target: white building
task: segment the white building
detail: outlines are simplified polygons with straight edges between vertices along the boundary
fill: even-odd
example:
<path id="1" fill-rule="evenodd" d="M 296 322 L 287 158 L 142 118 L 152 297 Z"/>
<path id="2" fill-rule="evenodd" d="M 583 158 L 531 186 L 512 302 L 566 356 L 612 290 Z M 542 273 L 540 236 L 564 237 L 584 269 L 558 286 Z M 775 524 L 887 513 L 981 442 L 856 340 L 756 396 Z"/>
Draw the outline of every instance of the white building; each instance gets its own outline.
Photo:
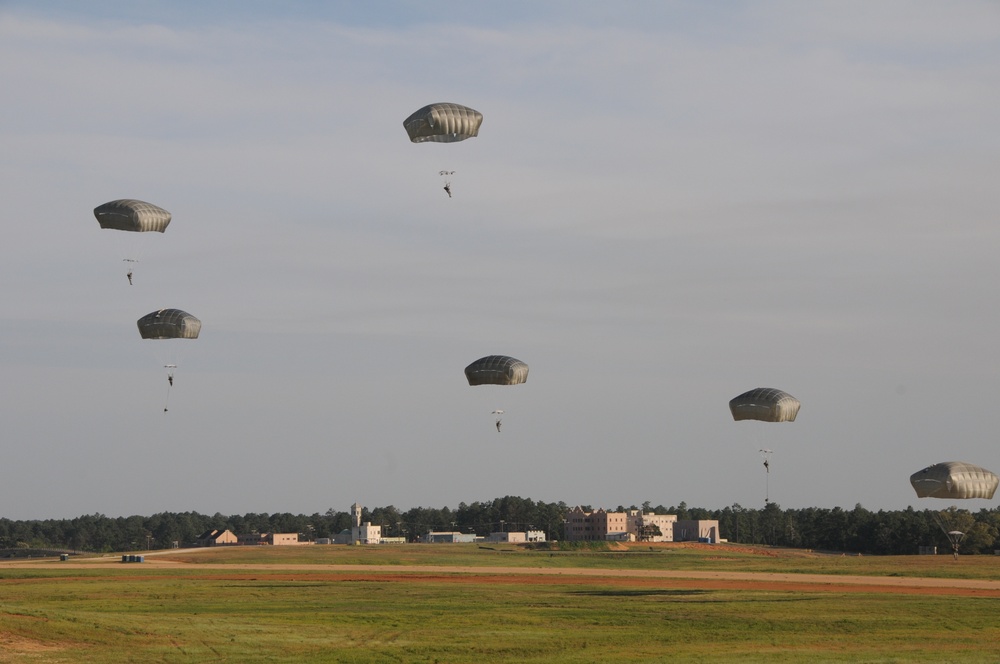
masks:
<path id="1" fill-rule="evenodd" d="M 373 525 L 369 522 L 361 523 L 362 513 L 362 506 L 356 503 L 351 506 L 352 526 L 350 530 L 345 529 L 332 538 L 332 543 L 337 544 L 379 544 L 383 542 L 382 534 L 380 525 Z"/>
<path id="2" fill-rule="evenodd" d="M 677 520 L 677 515 L 665 515 L 650 513 L 643 513 L 639 510 L 628 510 L 628 532 L 633 535 L 636 541 L 665 542 L 670 542 L 674 540 L 674 525 Z M 654 534 L 658 528 L 660 535 Z"/>

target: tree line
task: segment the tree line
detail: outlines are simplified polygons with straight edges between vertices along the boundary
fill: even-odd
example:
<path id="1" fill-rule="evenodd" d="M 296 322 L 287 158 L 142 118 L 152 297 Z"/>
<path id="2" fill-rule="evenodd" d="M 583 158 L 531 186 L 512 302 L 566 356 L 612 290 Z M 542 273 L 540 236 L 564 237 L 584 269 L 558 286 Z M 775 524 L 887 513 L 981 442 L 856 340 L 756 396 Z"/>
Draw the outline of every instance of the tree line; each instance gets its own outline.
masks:
<path id="1" fill-rule="evenodd" d="M 975 513 L 954 507 L 943 510 L 867 510 L 859 504 L 849 511 L 839 507 L 784 509 L 772 502 L 761 508 L 749 508 L 736 504 L 720 509 L 689 507 L 683 502 L 675 506 L 653 505 L 648 501 L 638 506 L 618 506 L 607 511 L 641 510 L 646 513 L 675 514 L 680 519 L 718 520 L 722 537 L 732 542 L 881 555 L 917 553 L 920 546 L 936 546 L 951 551 L 946 531 L 965 532 L 960 553 L 991 553 L 1000 546 L 1000 509 L 982 509 Z M 331 508 L 322 514 L 260 513 L 237 515 L 162 512 L 151 516 L 108 517 L 101 514 L 85 515 L 71 519 L 15 520 L 0 518 L 0 549 L 59 549 L 87 552 L 136 551 L 192 546 L 205 531 L 227 529 L 237 534 L 264 533 L 296 533 L 305 541 L 334 536 L 352 525 L 351 514 Z M 571 507 L 564 502 L 552 503 L 511 496 L 480 502 L 462 503 L 456 508 L 415 507 L 402 512 L 394 506 L 363 509 L 362 520 L 382 527 L 383 536 L 416 541 L 428 531 L 454 531 L 485 536 L 493 532 L 539 530 L 551 541 L 564 538 L 564 518 Z"/>

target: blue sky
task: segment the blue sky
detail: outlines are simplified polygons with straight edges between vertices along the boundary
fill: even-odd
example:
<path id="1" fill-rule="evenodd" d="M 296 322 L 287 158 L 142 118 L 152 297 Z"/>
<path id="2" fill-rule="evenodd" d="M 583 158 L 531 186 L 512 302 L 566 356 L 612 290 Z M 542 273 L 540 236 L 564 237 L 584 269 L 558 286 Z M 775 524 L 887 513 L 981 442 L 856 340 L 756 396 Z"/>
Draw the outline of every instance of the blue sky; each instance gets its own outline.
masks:
<path id="1" fill-rule="evenodd" d="M 0 243 L 0 350 L 5 453 L 0 469 L 2 517 L 27 518 L 146 514 L 162 511 L 309 513 L 365 505 L 442 506 L 509 495 L 610 507 L 620 504 L 763 505 L 765 479 L 758 448 L 772 448 L 769 496 L 783 506 L 944 507 L 915 497 L 907 477 L 930 463 L 957 459 L 1000 470 L 992 425 L 998 368 L 997 250 L 1000 9 L 993 3 L 626 3 L 505 3 L 501 8 L 447 3 L 86 3 L 0 2 L 0 83 L 7 92 L 0 119 L 4 243 Z M 117 197 L 146 199 L 173 212 L 167 233 L 144 239 L 134 287 L 125 280 L 120 234 L 99 229 L 92 208 Z M 162 411 L 167 383 L 153 342 L 139 340 L 134 320 L 159 307 L 180 307 L 204 321 L 200 339 L 182 345 L 168 414 Z M 453 145 L 410 144 L 401 123 L 412 111 L 436 100 L 467 104 L 486 116 L 479 137 Z M 796 423 L 772 426 L 730 420 L 728 399 L 758 385 L 785 389 L 804 404 Z M 473 359 L 498 352 L 529 363 L 530 380 L 517 388 L 469 388 L 461 370 Z M 453 170 L 454 199 L 441 190 L 442 169 Z M 492 409 L 506 410 L 502 434 L 493 429 Z"/>

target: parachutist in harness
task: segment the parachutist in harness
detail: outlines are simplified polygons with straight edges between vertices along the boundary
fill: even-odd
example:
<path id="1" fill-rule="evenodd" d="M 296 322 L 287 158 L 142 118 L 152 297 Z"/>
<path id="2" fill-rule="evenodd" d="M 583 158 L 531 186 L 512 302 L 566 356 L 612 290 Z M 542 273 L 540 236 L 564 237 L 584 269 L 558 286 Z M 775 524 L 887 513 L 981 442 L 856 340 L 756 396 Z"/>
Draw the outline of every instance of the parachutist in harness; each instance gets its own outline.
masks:
<path id="1" fill-rule="evenodd" d="M 132 281 L 133 275 L 133 274 L 131 270 L 127 273 L 126 277 L 127 276 L 129 283 L 131 286 L 133 283 L 133 279 Z"/>
<path id="2" fill-rule="evenodd" d="M 500 432 L 501 430 L 501 421 L 499 418 L 496 420 L 496 424 L 497 432 Z"/>
<path id="3" fill-rule="evenodd" d="M 452 191 L 451 193 L 450 183 L 446 183 L 443 188 L 444 188 L 450 199 L 452 196 Z"/>
<path id="4" fill-rule="evenodd" d="M 171 374 L 169 375 L 168 376 L 168 382 L 171 387 L 173 385 L 173 381 L 174 379 L 172 374 Z"/>
<path id="5" fill-rule="evenodd" d="M 767 459 L 765 459 L 763 463 L 764 466 L 767 472 L 769 473 L 769 463 Z"/>

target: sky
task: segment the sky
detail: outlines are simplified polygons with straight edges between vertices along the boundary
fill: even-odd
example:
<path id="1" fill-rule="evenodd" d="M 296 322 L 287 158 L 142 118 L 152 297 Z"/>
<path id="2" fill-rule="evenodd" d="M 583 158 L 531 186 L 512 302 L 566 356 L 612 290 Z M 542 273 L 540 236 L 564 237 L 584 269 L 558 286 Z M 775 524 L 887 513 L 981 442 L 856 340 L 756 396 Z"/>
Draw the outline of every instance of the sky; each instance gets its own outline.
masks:
<path id="1" fill-rule="evenodd" d="M 506 2 L 93 2 L 0 0 L 0 228 L 0 427 L 0 518 L 25 519 L 194 511 L 210 514 L 347 511 L 350 506 L 451 507 L 508 495 L 601 507 L 653 505 L 796 507 L 945 508 L 948 501 L 917 499 L 907 479 L 928 464 L 957 459 L 1000 471 L 995 427 L 1000 328 L 1000 193 L 1000 5 L 990 2 Z M 401 124 L 410 113 L 434 101 L 465 104 L 485 115 L 479 137 L 452 144 L 412 144 Z M 128 234 L 99 228 L 92 209 L 120 197 L 150 201 L 174 215 L 166 233 Z M 803 403 L 794 423 L 733 422 L 727 401 L 756 386 L 784 389 Z M 195 341 L 142 341 L 134 321 L 159 308 L 183 308 L 204 323 Z M 524 385 L 469 387 L 462 369 L 489 354 L 513 355 L 531 366 Z M 130 287 L 122 257 L 141 255 Z M 178 363 L 174 386 L 168 393 L 164 363 Z M 452 170 L 453 199 L 444 192 L 440 170 Z M 995 502 L 974 499 L 959 505 L 976 511 Z M 490 412 L 505 409 L 500 434 Z M 766 474 L 759 449 L 773 450 Z"/>

